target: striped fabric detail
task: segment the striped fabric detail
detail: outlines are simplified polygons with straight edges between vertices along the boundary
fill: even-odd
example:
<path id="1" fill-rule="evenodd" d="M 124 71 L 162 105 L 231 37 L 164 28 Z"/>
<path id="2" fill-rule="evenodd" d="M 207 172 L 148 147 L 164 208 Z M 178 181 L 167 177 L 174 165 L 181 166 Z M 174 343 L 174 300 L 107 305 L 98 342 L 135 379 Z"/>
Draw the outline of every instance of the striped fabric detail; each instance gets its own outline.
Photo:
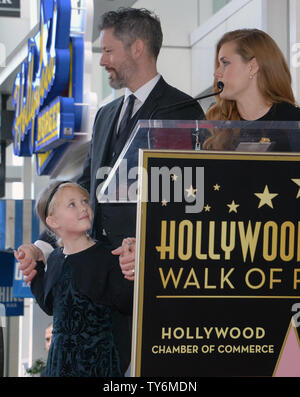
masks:
<path id="1" fill-rule="evenodd" d="M 11 200 L 0 200 L 0 250 L 17 249 L 20 245 L 36 241 L 40 233 L 44 228 L 34 210 L 35 204 L 35 200 Z M 13 287 L 13 296 L 16 297 L 33 297 L 32 296 L 29 286 L 24 282 L 23 277 L 18 268 L 18 264 L 15 263 Z"/>
<path id="2" fill-rule="evenodd" d="M 34 212 L 35 200 L 0 200 L 0 249 L 17 249 L 21 244 L 34 242 L 39 235 L 43 227 L 37 216 Z"/>

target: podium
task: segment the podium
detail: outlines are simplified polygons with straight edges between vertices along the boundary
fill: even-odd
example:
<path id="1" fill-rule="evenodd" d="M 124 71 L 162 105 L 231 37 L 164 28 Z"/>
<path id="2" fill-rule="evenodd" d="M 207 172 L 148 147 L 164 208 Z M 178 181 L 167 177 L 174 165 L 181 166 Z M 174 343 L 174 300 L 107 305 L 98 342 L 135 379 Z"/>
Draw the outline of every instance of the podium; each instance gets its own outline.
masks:
<path id="1" fill-rule="evenodd" d="M 299 341 L 300 309 L 300 136 L 299 122 L 222 122 L 200 121 L 142 121 L 137 125 L 115 165 L 99 188 L 98 201 L 102 203 L 124 203 L 124 208 L 129 203 L 137 203 L 137 237 L 132 346 L 132 376 L 228 377 L 237 376 L 300 376 L 300 345 Z"/>

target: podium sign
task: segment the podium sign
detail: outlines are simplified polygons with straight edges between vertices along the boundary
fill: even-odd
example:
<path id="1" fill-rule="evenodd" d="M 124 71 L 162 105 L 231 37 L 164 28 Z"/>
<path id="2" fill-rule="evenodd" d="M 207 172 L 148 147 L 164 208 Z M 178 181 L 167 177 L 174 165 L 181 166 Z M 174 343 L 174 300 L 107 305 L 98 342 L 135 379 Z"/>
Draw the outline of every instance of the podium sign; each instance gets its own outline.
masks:
<path id="1" fill-rule="evenodd" d="M 282 366 L 295 359 L 287 352 L 288 344 L 294 343 L 293 353 L 300 362 L 299 328 L 300 316 L 300 156 L 295 154 L 175 151 L 140 150 L 140 165 L 144 170 L 139 182 L 137 240 L 137 269 L 136 273 L 133 330 L 132 376 L 280 376 Z"/>

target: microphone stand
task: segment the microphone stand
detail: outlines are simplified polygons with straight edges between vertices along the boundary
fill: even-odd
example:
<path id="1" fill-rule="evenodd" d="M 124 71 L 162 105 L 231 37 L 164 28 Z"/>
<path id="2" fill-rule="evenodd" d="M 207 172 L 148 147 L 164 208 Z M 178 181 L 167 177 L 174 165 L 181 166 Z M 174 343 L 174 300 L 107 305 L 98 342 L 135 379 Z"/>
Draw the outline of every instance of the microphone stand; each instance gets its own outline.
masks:
<path id="1" fill-rule="evenodd" d="M 154 115 L 158 112 L 162 112 L 166 111 L 170 109 L 179 108 L 183 107 L 188 104 L 194 103 L 200 100 L 208 98 L 213 96 L 220 95 L 223 91 L 224 87 L 224 83 L 220 81 L 217 82 L 217 87 L 219 91 L 209 94 L 202 96 L 200 96 L 183 101 L 169 105 L 164 106 L 154 109 L 149 118 L 149 122 L 152 120 Z M 201 145 L 199 141 L 200 129 L 199 131 L 198 123 L 195 131 L 192 135 L 196 138 L 195 150 L 201 150 Z M 151 143 L 150 134 L 150 126 L 149 124 L 148 133 L 148 147 L 150 148 Z"/>
<path id="2" fill-rule="evenodd" d="M 214 96 L 219 95 L 223 92 L 224 87 L 224 83 L 220 81 L 216 83 L 219 90 L 219 91 L 209 94 L 202 96 L 200 96 L 183 101 L 168 105 L 156 108 L 152 113 L 149 118 L 149 120 L 153 119 L 153 117 L 159 110 L 159 112 L 175 108 L 180 108 L 188 104 L 190 104 L 194 102 Z"/>

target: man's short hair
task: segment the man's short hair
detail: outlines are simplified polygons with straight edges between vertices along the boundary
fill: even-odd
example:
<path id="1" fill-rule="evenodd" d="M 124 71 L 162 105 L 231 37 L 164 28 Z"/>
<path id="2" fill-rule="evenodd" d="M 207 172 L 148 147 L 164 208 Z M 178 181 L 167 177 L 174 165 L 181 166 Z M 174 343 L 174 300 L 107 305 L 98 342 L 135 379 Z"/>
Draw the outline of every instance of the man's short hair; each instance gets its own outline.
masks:
<path id="1" fill-rule="evenodd" d="M 139 9 L 122 7 L 115 11 L 110 11 L 102 15 L 100 20 L 99 27 L 100 31 L 104 29 L 113 28 L 115 37 L 123 42 L 124 46 L 130 46 L 138 38 L 142 40 L 146 43 L 151 54 L 157 59 L 162 44 L 163 36 L 159 18 L 152 12 L 143 8 Z"/>

